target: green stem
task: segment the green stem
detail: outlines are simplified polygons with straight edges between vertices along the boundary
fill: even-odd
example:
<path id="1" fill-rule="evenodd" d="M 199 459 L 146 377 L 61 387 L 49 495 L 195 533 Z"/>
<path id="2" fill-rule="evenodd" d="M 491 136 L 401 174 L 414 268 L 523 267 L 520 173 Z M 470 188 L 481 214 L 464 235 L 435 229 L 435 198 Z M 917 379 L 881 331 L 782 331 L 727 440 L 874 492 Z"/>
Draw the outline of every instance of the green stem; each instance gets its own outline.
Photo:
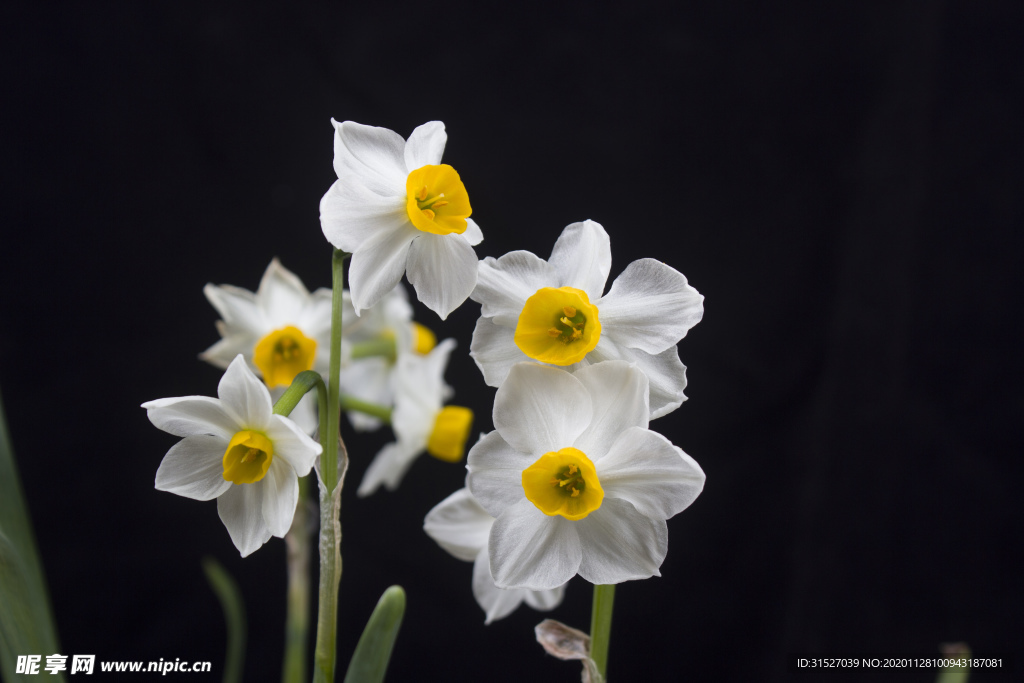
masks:
<path id="1" fill-rule="evenodd" d="M 614 600 L 615 584 L 609 585 L 594 585 L 591 627 L 591 657 L 602 677 L 607 680 L 606 670 Z"/>
<path id="2" fill-rule="evenodd" d="M 368 357 L 379 356 L 386 357 L 393 361 L 396 356 L 396 344 L 394 338 L 381 338 L 357 343 L 353 343 L 350 347 L 351 358 L 354 360 Z"/>
<path id="3" fill-rule="evenodd" d="M 273 413 L 288 417 L 305 394 L 315 387 L 317 391 L 320 410 L 321 429 L 325 429 L 325 420 L 328 400 L 327 391 L 320 373 L 310 370 L 298 374 L 289 387 L 273 406 Z"/>
<path id="4" fill-rule="evenodd" d="M 391 422 L 392 409 L 377 404 L 366 402 L 349 395 L 341 394 L 339 397 L 341 409 L 347 411 L 352 411 L 361 412 L 376 418 L 387 424 Z"/>
<path id="5" fill-rule="evenodd" d="M 308 495 L 309 477 L 300 477 L 299 482 L 299 497 L 292 526 L 285 538 L 287 553 L 287 571 L 288 579 L 284 661 L 282 675 L 282 683 L 304 683 L 307 679 L 306 665 L 310 601 L 309 596 L 309 564 L 311 530 Z M 320 412 L 326 414 L 326 406 Z"/>
<path id="6" fill-rule="evenodd" d="M 344 262 L 348 254 L 335 248 L 332 259 L 332 318 L 327 405 L 326 427 L 321 433 L 322 452 L 320 473 L 322 480 L 320 500 L 321 513 L 320 550 L 320 573 L 316 644 L 314 660 L 314 682 L 333 683 L 335 674 L 338 590 L 341 576 L 340 535 L 340 491 L 334 491 L 339 483 L 339 434 L 340 412 L 339 402 L 342 324 L 342 297 L 344 282 Z"/>

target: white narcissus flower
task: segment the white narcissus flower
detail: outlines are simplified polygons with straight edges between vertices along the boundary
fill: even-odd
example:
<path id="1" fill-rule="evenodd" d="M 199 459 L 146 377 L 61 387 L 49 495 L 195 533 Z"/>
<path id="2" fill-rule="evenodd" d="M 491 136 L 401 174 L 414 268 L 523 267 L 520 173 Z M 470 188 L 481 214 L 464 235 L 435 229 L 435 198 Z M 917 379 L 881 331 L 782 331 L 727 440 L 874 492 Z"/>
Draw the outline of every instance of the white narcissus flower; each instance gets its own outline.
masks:
<path id="1" fill-rule="evenodd" d="M 217 499 L 219 515 L 242 557 L 251 554 L 273 536 L 284 537 L 291 526 L 298 498 L 298 476 L 307 476 L 322 447 L 312 440 L 289 418 L 273 414 L 269 390 L 248 368 L 240 354 L 229 365 L 218 386 L 218 398 L 195 396 L 160 399 L 143 404 L 152 423 L 164 431 L 184 438 L 168 451 L 157 471 L 155 488 L 198 500 Z"/>
<path id="2" fill-rule="evenodd" d="M 564 585 L 549 590 L 533 591 L 525 589 L 503 589 L 496 586 L 490 574 L 488 551 L 488 538 L 494 519 L 472 496 L 468 489 L 464 488 L 457 491 L 433 508 L 425 518 L 424 529 L 438 544 L 456 558 L 474 563 L 472 586 L 474 596 L 486 615 L 486 624 L 509 615 L 524 601 L 534 609 L 548 611 L 559 605 L 564 597 Z"/>
<path id="3" fill-rule="evenodd" d="M 667 551 L 667 519 L 687 508 L 702 491 L 705 475 L 696 462 L 662 436 L 647 429 L 649 417 L 647 377 L 633 365 L 620 361 L 608 361 L 580 369 L 574 374 L 552 367 L 527 362 L 515 365 L 496 394 L 493 415 L 496 430 L 483 437 L 469 452 L 467 485 L 475 498 L 496 520 L 489 534 L 490 568 L 495 584 L 503 588 L 553 589 L 578 574 L 593 584 L 611 584 L 658 575 Z"/>
<path id="4" fill-rule="evenodd" d="M 322 199 L 320 205 L 322 232 L 336 248 L 352 253 L 348 282 L 357 316 L 395 287 L 405 272 L 416 291 L 418 299 L 444 319 L 469 296 L 477 282 L 477 258 L 473 247 L 483 239 L 481 230 L 472 219 L 468 195 L 458 173 L 450 165 L 440 164 L 447 138 L 443 123 L 435 121 L 417 127 L 407 141 L 389 129 L 332 120 L 336 132 L 334 142 L 334 168 L 338 178 Z"/>
<path id="5" fill-rule="evenodd" d="M 470 351 L 489 386 L 500 387 L 514 363 L 532 360 L 560 366 L 572 371 L 604 360 L 623 360 L 636 364 L 649 378 L 651 419 L 660 417 L 679 407 L 685 399 L 685 366 L 680 362 L 676 344 L 703 316 L 703 298 L 678 271 L 652 258 L 633 261 L 613 283 L 607 294 L 602 295 L 611 265 L 610 239 L 600 224 L 589 220 L 569 225 L 560 235 L 547 262 L 528 251 L 513 251 L 497 259 L 487 257 L 479 263 L 479 281 L 471 297 L 482 305 Z"/>
<path id="6" fill-rule="evenodd" d="M 395 403 L 390 422 L 398 440 L 383 447 L 369 466 L 357 491 L 360 498 L 372 494 L 383 484 L 389 490 L 395 490 L 415 458 L 425 451 L 437 458 L 450 463 L 462 460 L 473 417 L 471 409 L 460 406 L 443 406 L 444 401 L 451 395 L 451 389 L 443 382 L 443 374 L 450 354 L 455 345 L 454 339 L 446 339 L 425 356 L 406 354 L 399 358 L 392 378 Z"/>
<path id="7" fill-rule="evenodd" d="M 315 370 L 325 375 L 329 368 L 332 293 L 330 289 L 321 288 L 310 294 L 299 278 L 284 268 L 276 258 L 268 266 L 255 293 L 235 286 L 206 284 L 204 294 L 221 316 L 216 328 L 223 338 L 201 354 L 200 358 L 220 368 L 226 368 L 241 353 L 252 369 L 260 373 L 269 388 L 288 387 L 296 375 L 305 370 Z"/>

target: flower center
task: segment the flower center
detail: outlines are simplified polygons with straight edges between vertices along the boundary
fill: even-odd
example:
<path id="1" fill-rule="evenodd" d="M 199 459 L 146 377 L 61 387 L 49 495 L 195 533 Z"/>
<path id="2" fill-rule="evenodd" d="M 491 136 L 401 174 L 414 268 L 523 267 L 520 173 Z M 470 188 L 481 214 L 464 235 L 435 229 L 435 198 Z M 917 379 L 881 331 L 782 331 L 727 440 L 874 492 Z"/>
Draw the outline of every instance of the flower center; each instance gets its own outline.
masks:
<path id="1" fill-rule="evenodd" d="M 236 433 L 231 439 L 223 457 L 223 478 L 236 484 L 246 484 L 258 482 L 266 475 L 273 458 L 273 443 L 262 433 L 250 430 L 244 430 Z"/>
<path id="2" fill-rule="evenodd" d="M 255 346 L 253 361 L 263 374 L 266 384 L 271 388 L 281 385 L 289 386 L 297 374 L 313 368 L 317 345 L 316 341 L 307 337 L 297 327 L 289 326 L 272 332 L 261 339 Z"/>
<path id="3" fill-rule="evenodd" d="M 582 519 L 601 506 L 604 495 L 593 463 L 583 452 L 570 446 L 544 455 L 522 472 L 522 483 L 526 497 L 545 514 L 551 516 L 560 515 L 570 520 Z"/>
<path id="4" fill-rule="evenodd" d="M 465 452 L 465 448 L 473 418 L 473 413 L 471 409 L 459 406 L 445 406 L 438 414 L 428 441 L 427 450 L 429 454 L 441 460 L 449 462 L 457 462 L 461 460 Z"/>
<path id="5" fill-rule="evenodd" d="M 424 232 L 440 235 L 465 232 L 467 225 L 466 220 L 472 213 L 467 192 L 457 172 L 448 164 L 424 166 L 411 172 L 407 178 L 407 201 L 406 208 L 410 220 L 416 228 Z"/>
<path id="6" fill-rule="evenodd" d="M 597 346 L 601 330 L 597 307 L 590 303 L 585 291 L 569 287 L 556 288 L 543 288 L 527 299 L 519 318 L 514 336 L 515 343 L 526 355 L 541 362 L 564 366 L 578 362 Z"/>

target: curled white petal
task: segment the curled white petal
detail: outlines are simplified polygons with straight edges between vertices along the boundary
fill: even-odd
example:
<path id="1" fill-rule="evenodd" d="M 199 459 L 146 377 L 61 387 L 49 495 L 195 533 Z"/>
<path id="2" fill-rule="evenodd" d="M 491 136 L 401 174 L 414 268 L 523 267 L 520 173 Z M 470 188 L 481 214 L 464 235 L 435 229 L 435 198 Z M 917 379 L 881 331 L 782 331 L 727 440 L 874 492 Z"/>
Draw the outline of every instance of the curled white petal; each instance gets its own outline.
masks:
<path id="1" fill-rule="evenodd" d="M 613 283 L 609 293 L 598 302 L 601 323 L 618 344 L 642 350 L 650 354 L 656 354 L 677 343 L 695 325 L 701 320 L 703 313 L 703 296 L 687 283 L 685 276 L 669 266 L 654 259 L 647 258 L 632 262 Z"/>
<path id="2" fill-rule="evenodd" d="M 296 275 L 282 266 L 277 258 L 274 258 L 264 273 L 255 296 L 256 301 L 269 325 L 273 328 L 280 328 L 292 323 L 308 302 L 310 295 L 307 289 Z"/>
<path id="3" fill-rule="evenodd" d="M 528 591 L 524 589 L 501 589 L 495 584 L 490 572 L 488 553 L 485 548 L 479 552 L 474 563 L 472 582 L 472 588 L 474 597 L 485 613 L 485 624 L 489 624 L 496 620 L 504 618 L 516 610 L 524 600 Z"/>
<path id="4" fill-rule="evenodd" d="M 658 354 L 652 355 L 640 350 L 619 346 L 609 338 L 603 336 L 594 350 L 587 357 L 593 364 L 609 360 L 622 360 L 634 364 L 647 376 L 649 383 L 649 403 L 651 420 L 661 417 L 675 410 L 687 399 L 684 392 L 687 385 L 686 368 L 679 359 L 677 346 L 672 346 Z"/>
<path id="5" fill-rule="evenodd" d="M 411 244 L 417 237 L 417 232 L 410 224 L 392 229 L 382 230 L 366 240 L 352 256 L 349 274 L 349 282 L 353 305 L 357 314 L 375 304 L 398 284 L 406 268 Z"/>
<path id="6" fill-rule="evenodd" d="M 337 248 L 352 253 L 357 252 L 366 243 L 381 231 L 395 230 L 404 227 L 411 228 L 403 196 L 381 196 L 373 193 L 357 183 L 345 180 L 337 180 L 320 201 L 320 215 L 322 231 L 329 242 Z"/>
<path id="7" fill-rule="evenodd" d="M 350 121 L 339 122 L 332 120 L 336 133 L 334 139 L 334 168 L 339 179 L 359 182 L 375 193 L 384 196 L 395 194 L 404 194 L 406 177 L 410 169 L 405 166 L 404 155 L 406 142 L 400 135 L 386 128 L 368 126 Z"/>
<path id="8" fill-rule="evenodd" d="M 279 458 L 287 462 L 294 471 L 300 476 L 307 476 L 316 458 L 322 451 L 321 445 L 312 439 L 291 419 L 278 415 L 272 415 L 264 428 L 266 435 L 273 442 L 275 451 L 274 456 L 275 460 Z"/>
<path id="9" fill-rule="evenodd" d="M 287 462 L 275 457 L 272 462 L 266 475 L 258 482 L 249 486 L 259 486 L 263 488 L 262 497 L 262 513 L 265 524 L 273 536 L 283 538 L 291 527 L 298 499 L 299 489 L 297 476 Z"/>
<path id="10" fill-rule="evenodd" d="M 240 354 L 229 366 L 222 377 L 218 386 L 218 395 L 222 403 L 223 408 L 237 418 L 238 424 L 245 428 L 262 429 L 269 423 L 272 409 L 270 394 L 265 384 L 256 377 Z"/>
<path id="11" fill-rule="evenodd" d="M 394 442 L 386 445 L 380 450 L 366 471 L 357 491 L 358 497 L 365 497 L 373 493 L 382 485 L 389 490 L 395 490 L 398 486 L 407 471 L 420 452 L 404 444 Z"/>
<path id="12" fill-rule="evenodd" d="M 475 246 L 479 244 L 483 241 L 483 234 L 481 229 L 477 223 L 471 218 L 466 218 L 466 224 L 467 224 L 465 232 L 461 233 L 461 237 L 472 246 Z"/>
<path id="13" fill-rule="evenodd" d="M 201 501 L 211 500 L 222 494 L 230 487 L 232 483 L 223 479 L 223 466 L 222 461 L 228 442 L 221 437 L 206 435 L 191 435 L 181 440 L 170 449 L 163 459 L 156 473 L 155 485 L 157 489 Z"/>

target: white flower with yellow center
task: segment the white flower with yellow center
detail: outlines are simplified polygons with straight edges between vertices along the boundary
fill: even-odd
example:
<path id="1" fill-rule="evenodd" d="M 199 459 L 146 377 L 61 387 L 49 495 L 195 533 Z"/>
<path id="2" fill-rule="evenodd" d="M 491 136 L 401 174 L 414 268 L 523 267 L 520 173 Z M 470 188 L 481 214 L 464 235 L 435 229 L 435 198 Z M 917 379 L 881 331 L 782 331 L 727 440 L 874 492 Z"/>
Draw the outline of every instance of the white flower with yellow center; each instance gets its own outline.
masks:
<path id="1" fill-rule="evenodd" d="M 496 429 L 481 439 L 470 451 L 468 485 L 474 497 L 496 520 L 489 534 L 490 573 L 500 588 L 554 589 L 578 574 L 593 584 L 610 584 L 656 576 L 667 552 L 667 519 L 687 508 L 702 491 L 705 475 L 696 462 L 662 436 L 647 429 L 649 418 L 647 377 L 634 366 L 621 361 L 609 361 L 582 368 L 574 374 L 552 367 L 527 362 L 515 365 L 496 394 L 493 417 Z"/>
<path id="2" fill-rule="evenodd" d="M 386 445 L 370 464 L 357 491 L 359 496 L 364 497 L 373 493 L 383 484 L 389 490 L 396 489 L 412 462 L 425 451 L 438 459 L 449 462 L 457 462 L 462 459 L 473 418 L 471 409 L 460 406 L 442 406 L 452 391 L 443 381 L 444 371 L 455 343 L 454 339 L 446 339 L 425 356 L 406 354 L 400 357 L 392 377 L 395 406 L 392 412 L 391 422 L 397 441 Z"/>
<path id="3" fill-rule="evenodd" d="M 164 431 L 184 438 L 168 451 L 156 473 L 156 489 L 198 500 L 217 499 L 219 515 L 242 557 L 251 554 L 273 536 L 284 537 L 291 525 L 298 498 L 298 476 L 307 476 L 322 448 L 289 419 L 273 413 L 269 390 L 248 368 L 240 354 L 229 365 L 218 386 L 218 398 L 195 396 L 160 399 L 143 404 L 152 423 Z"/>
<path id="4" fill-rule="evenodd" d="M 391 376 L 397 366 L 396 359 L 405 353 L 427 354 L 437 345 L 436 337 L 430 329 L 412 320 L 413 312 L 403 286 L 400 282 L 393 290 L 359 317 L 354 316 L 349 292 L 345 293 L 343 304 L 343 317 L 346 323 L 343 329 L 345 349 L 350 351 L 341 370 L 340 383 L 342 393 L 376 405 L 391 407 L 394 402 Z M 348 419 L 357 430 L 372 430 L 381 427 L 380 419 L 355 411 L 348 411 Z M 389 342 L 393 348 L 393 353 L 386 355 L 362 355 L 361 349 L 372 348 L 382 342 Z"/>
<path id="5" fill-rule="evenodd" d="M 500 387 L 514 363 L 531 360 L 563 367 L 570 371 L 606 360 L 624 360 L 636 364 L 649 378 L 651 419 L 660 417 L 676 409 L 685 399 L 685 366 L 680 362 L 676 345 L 703 316 L 703 298 L 679 272 L 655 259 L 640 259 L 630 264 L 603 295 L 611 264 L 610 239 L 602 226 L 590 220 L 569 225 L 557 240 L 549 260 L 544 260 L 527 251 L 513 251 L 497 259 L 489 257 L 480 262 L 478 283 L 471 297 L 483 306 L 472 338 L 471 353 L 489 386 Z"/>
<path id="6" fill-rule="evenodd" d="M 451 495 L 432 509 L 425 518 L 424 530 L 443 548 L 458 559 L 473 562 L 472 590 L 475 598 L 486 614 L 485 623 L 489 624 L 510 614 L 524 601 L 536 610 L 548 611 L 559 605 L 564 597 L 565 585 L 549 590 L 533 591 L 525 589 L 503 589 L 496 586 L 490 574 L 488 550 L 488 538 L 494 519 L 472 496 L 468 489 L 463 488 Z"/>
<path id="7" fill-rule="evenodd" d="M 470 217 L 472 211 L 467 192 L 458 173 L 451 166 L 440 163 L 446 142 L 444 123 L 433 121 L 417 127 L 407 141 L 389 129 L 331 120 L 335 127 L 334 166 L 338 179 L 321 200 L 320 208 L 323 233 L 336 248 L 352 253 L 348 282 L 357 316 L 393 289 L 405 272 L 422 302 L 444 319 L 468 297 L 477 282 L 477 258 L 472 247 L 482 240 L 481 230 Z"/>
<path id="8" fill-rule="evenodd" d="M 226 368 L 241 353 L 252 368 L 261 374 L 270 389 L 287 388 L 298 373 L 307 370 L 315 370 L 324 374 L 328 372 L 331 322 L 331 290 L 322 288 L 311 294 L 298 277 L 288 270 L 275 258 L 268 266 L 255 293 L 236 286 L 206 284 L 204 294 L 221 316 L 216 328 L 223 338 L 200 355 L 202 359 L 218 367 Z"/>

